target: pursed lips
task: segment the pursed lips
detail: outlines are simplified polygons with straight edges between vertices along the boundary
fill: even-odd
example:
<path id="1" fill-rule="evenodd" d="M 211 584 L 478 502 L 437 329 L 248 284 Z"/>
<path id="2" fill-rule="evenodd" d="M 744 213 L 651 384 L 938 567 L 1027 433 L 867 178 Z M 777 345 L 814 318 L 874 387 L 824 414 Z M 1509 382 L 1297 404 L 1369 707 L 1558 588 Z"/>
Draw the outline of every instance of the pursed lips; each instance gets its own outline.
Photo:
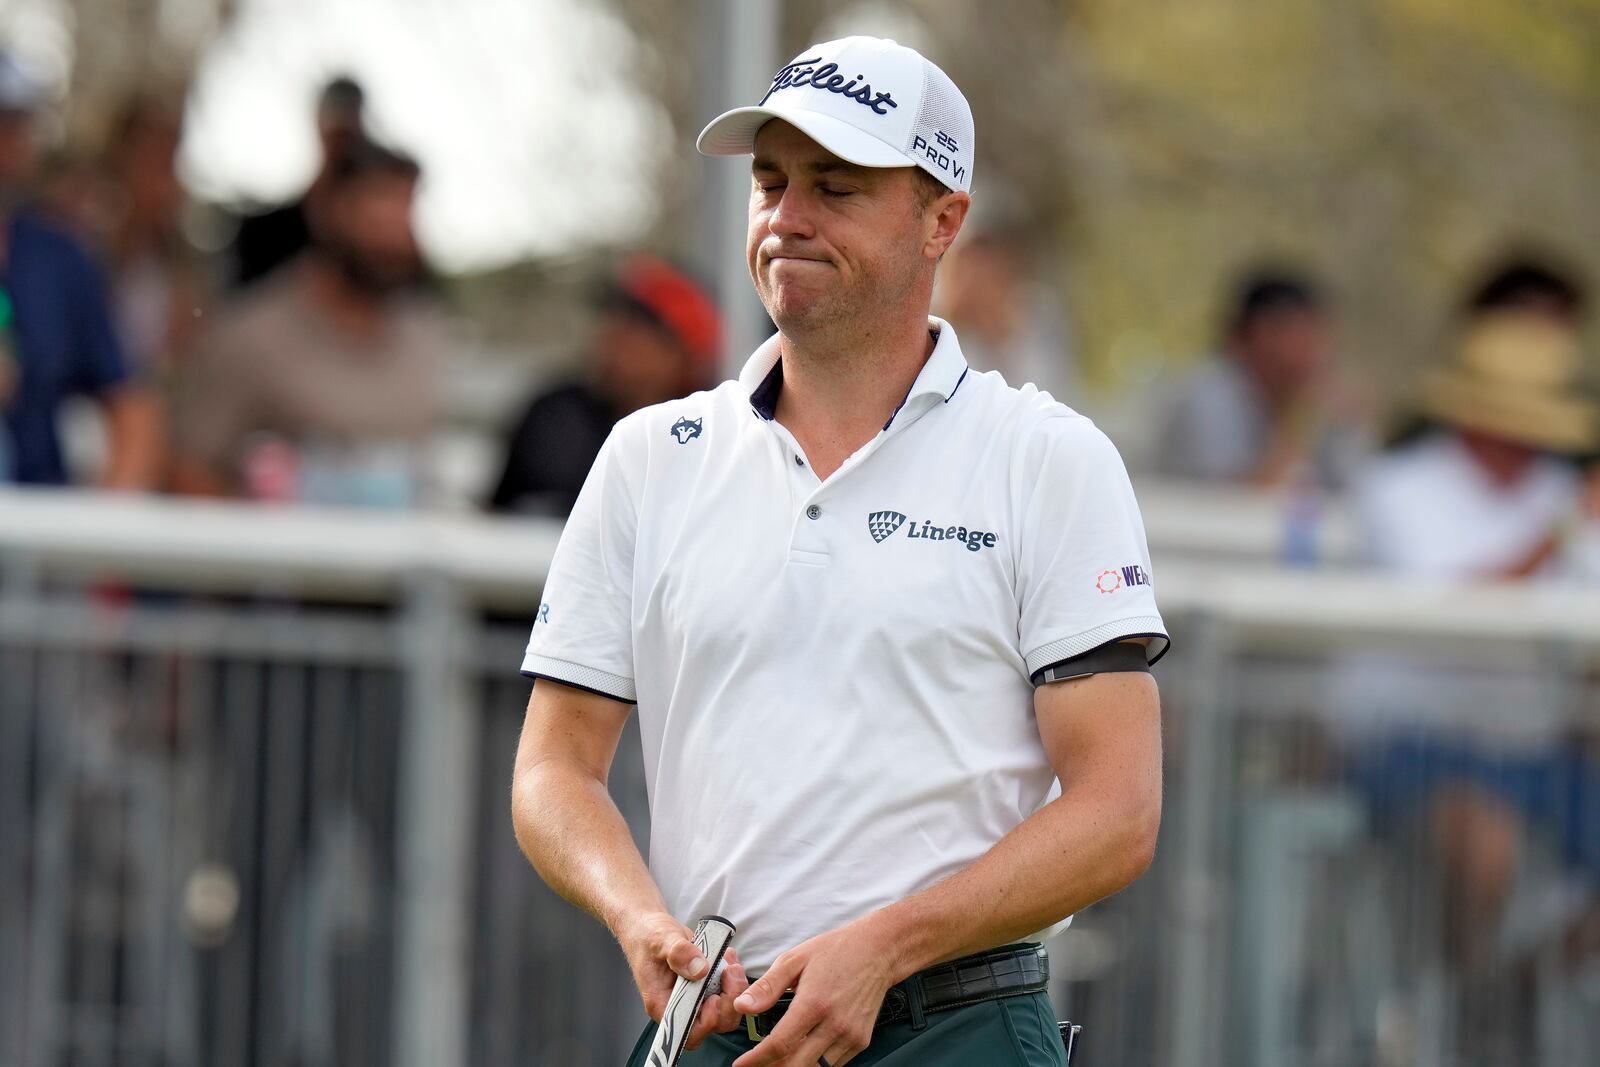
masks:
<path id="1" fill-rule="evenodd" d="M 787 254 L 771 254 L 767 256 L 768 262 L 774 264 L 782 262 L 812 263 L 824 265 L 829 265 L 830 261 L 824 258 Z"/>

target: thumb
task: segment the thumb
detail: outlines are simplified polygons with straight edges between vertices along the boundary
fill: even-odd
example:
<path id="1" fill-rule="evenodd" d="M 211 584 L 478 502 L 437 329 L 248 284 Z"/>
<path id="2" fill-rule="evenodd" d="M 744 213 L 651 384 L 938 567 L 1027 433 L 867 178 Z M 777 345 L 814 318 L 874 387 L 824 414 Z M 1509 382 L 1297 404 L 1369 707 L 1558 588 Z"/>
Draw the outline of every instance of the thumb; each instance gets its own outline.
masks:
<path id="1" fill-rule="evenodd" d="M 802 967 L 791 957 L 786 955 L 780 957 L 761 978 L 750 984 L 749 988 L 735 999 L 734 1008 L 750 1015 L 771 1009 L 799 976 Z"/>
<path id="2" fill-rule="evenodd" d="M 676 974 L 686 979 L 696 980 L 706 974 L 708 964 L 703 954 L 688 935 L 687 930 L 675 936 L 671 936 L 665 941 L 661 955 L 669 968 Z"/>

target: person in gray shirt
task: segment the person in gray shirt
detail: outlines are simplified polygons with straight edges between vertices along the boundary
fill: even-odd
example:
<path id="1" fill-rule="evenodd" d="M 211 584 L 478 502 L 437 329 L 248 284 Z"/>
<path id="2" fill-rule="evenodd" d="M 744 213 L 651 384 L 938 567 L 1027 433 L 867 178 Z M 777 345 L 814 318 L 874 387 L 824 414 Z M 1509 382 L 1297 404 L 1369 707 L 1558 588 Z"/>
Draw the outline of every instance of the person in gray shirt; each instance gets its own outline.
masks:
<path id="1" fill-rule="evenodd" d="M 1171 477 L 1274 488 L 1298 482 L 1336 489 L 1345 485 L 1364 452 L 1360 422 L 1332 372 L 1333 328 L 1322 296 L 1311 282 L 1286 271 L 1259 271 L 1247 278 L 1240 288 L 1226 325 L 1223 351 L 1189 379 L 1167 407 L 1155 462 L 1158 472 Z"/>

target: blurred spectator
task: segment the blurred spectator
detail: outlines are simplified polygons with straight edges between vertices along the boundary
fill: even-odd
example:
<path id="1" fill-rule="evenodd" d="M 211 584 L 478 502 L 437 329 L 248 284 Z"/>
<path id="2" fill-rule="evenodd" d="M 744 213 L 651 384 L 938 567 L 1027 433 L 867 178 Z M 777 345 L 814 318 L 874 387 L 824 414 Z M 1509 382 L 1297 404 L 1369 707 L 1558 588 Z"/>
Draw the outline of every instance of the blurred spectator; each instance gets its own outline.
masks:
<path id="1" fill-rule="evenodd" d="M 988 229 L 964 236 L 952 249 L 937 278 L 936 313 L 950 321 L 960 334 L 963 353 L 976 370 L 998 370 L 1013 386 L 1030 382 L 1063 402 L 1076 403 L 1076 373 L 1071 348 L 1055 309 L 1058 303 L 1040 283 L 1029 264 L 1022 235 L 1013 229 Z"/>
<path id="2" fill-rule="evenodd" d="M 603 442 L 618 419 L 642 407 L 671 400 L 710 385 L 719 347 L 720 320 L 713 302 L 694 282 L 654 257 L 636 254 L 625 262 L 603 294 L 583 376 L 534 399 L 510 434 L 504 470 L 490 500 L 491 510 L 563 516 L 569 512 Z"/>
<path id="3" fill-rule="evenodd" d="M 1519 300 L 1474 302 L 1453 357 L 1424 377 L 1419 406 L 1432 428 L 1375 461 L 1358 485 L 1357 504 L 1373 563 L 1398 574 L 1439 579 L 1557 579 L 1564 542 L 1582 522 L 1583 482 L 1573 458 L 1600 445 L 1600 406 L 1581 390 L 1582 364 L 1570 315 Z M 1600 877 L 1600 767 L 1570 740 L 1564 708 L 1550 700 L 1546 672 L 1485 664 L 1446 671 L 1394 655 L 1374 654 L 1349 667 L 1343 690 L 1355 738 L 1353 768 L 1382 822 L 1416 809 L 1443 870 L 1446 947 L 1453 962 L 1479 974 L 1495 953 L 1530 825 L 1540 825 L 1556 843 L 1567 866 L 1592 883 Z"/>
<path id="4" fill-rule="evenodd" d="M 1375 461 L 1361 481 L 1359 499 L 1372 559 L 1381 566 L 1406 573 L 1447 577 L 1525 577 L 1548 567 L 1578 502 L 1581 478 L 1573 459 L 1596 444 L 1597 412 L 1593 402 L 1579 393 L 1582 363 L 1573 330 L 1537 313 L 1499 310 L 1479 317 L 1469 326 L 1453 359 L 1427 376 L 1419 405 L 1436 429 Z"/>
<path id="5" fill-rule="evenodd" d="M 1499 311 L 1521 311 L 1538 316 L 1576 333 L 1580 331 L 1586 306 L 1585 292 L 1571 269 L 1547 253 L 1520 252 L 1503 258 L 1484 275 L 1464 310 L 1470 316 Z M 1580 517 L 1563 528 L 1560 557 L 1555 564 L 1568 578 L 1600 587 L 1600 456 L 1589 454 L 1585 501 Z"/>
<path id="6" fill-rule="evenodd" d="M 319 96 L 315 119 L 322 156 L 318 172 L 304 194 L 296 201 L 242 219 L 233 244 L 233 284 L 241 288 L 257 281 L 297 256 L 311 241 L 309 217 L 313 204 L 325 194 L 340 156 L 364 141 L 364 91 L 352 78 L 342 76 L 329 81 Z"/>
<path id="7" fill-rule="evenodd" d="M 154 100 L 140 98 L 129 103 L 116 118 L 105 152 L 109 229 L 104 252 L 109 263 L 117 324 L 134 371 L 153 377 L 166 372 L 191 339 L 198 323 L 201 284 L 197 260 L 179 225 L 185 195 L 174 163 L 181 136 L 181 112 Z"/>
<path id="8" fill-rule="evenodd" d="M 1164 418 L 1155 462 L 1160 473 L 1175 477 L 1237 483 L 1272 488 L 1301 482 L 1339 489 L 1348 483 L 1365 450 L 1359 401 L 1331 367 L 1333 332 L 1322 297 L 1311 283 L 1291 273 L 1272 270 L 1254 273 L 1242 284 L 1227 322 L 1225 350 L 1189 379 Z"/>
<path id="9" fill-rule="evenodd" d="M 182 492 L 370 507 L 408 507 L 426 500 L 429 488 L 429 446 L 440 421 L 443 368 L 449 348 L 438 314 L 416 291 L 423 269 L 410 218 L 420 169 L 410 158 L 366 143 L 338 157 L 308 218 L 313 242 L 305 252 L 223 311 L 199 341 L 177 384 L 174 433 L 178 444 L 177 486 Z"/>
<path id="10" fill-rule="evenodd" d="M 132 383 L 112 322 L 103 280 L 78 242 L 26 204 L 37 161 L 35 118 L 43 99 L 41 89 L 8 55 L 0 54 L 0 402 L 6 430 L 0 476 L 23 483 L 61 485 L 69 480 L 58 425 L 64 403 L 73 395 L 87 395 L 98 402 L 105 422 L 109 458 L 100 478 L 105 487 L 123 489 L 150 488 L 160 461 L 159 414 L 151 393 Z"/>

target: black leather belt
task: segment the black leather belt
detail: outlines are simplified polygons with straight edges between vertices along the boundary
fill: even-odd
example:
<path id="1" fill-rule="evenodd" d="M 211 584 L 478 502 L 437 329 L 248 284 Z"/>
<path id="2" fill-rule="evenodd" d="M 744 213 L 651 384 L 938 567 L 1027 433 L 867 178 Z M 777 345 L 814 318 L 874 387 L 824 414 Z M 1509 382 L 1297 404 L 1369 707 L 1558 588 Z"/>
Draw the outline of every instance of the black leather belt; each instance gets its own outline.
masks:
<path id="1" fill-rule="evenodd" d="M 1042 945 L 1028 943 L 1010 945 L 950 961 L 920 971 L 888 990 L 874 1026 L 881 1026 L 908 1020 L 919 1026 L 923 1015 L 1008 997 L 1030 994 L 1047 989 L 1049 975 L 1048 956 Z M 792 1004 L 793 993 L 786 993 L 772 1009 L 759 1015 L 746 1016 L 746 1034 L 756 1042 L 770 1034 Z"/>

